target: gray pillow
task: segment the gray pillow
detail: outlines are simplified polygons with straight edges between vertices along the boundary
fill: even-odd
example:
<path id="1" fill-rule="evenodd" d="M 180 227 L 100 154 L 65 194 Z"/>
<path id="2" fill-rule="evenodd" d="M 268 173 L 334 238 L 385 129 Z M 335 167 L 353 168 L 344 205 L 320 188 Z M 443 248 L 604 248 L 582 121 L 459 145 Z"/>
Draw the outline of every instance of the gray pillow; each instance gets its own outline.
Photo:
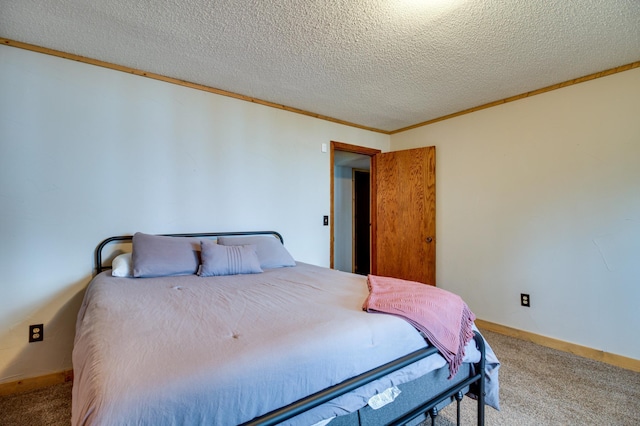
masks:
<path id="1" fill-rule="evenodd" d="M 250 244 L 258 246 L 256 251 L 262 269 L 295 266 L 296 262 L 280 241 L 272 236 L 247 236 L 245 237 L 218 237 L 218 244 L 227 246 L 244 245 Z"/>
<path id="2" fill-rule="evenodd" d="M 223 246 L 209 240 L 201 240 L 202 263 L 197 274 L 201 277 L 259 273 L 263 272 L 261 268 L 256 252 L 256 245 L 228 246 Z"/>
<path id="3" fill-rule="evenodd" d="M 174 237 L 151 235 L 137 232 L 133 237 L 132 259 L 133 263 L 133 277 L 151 277 L 196 274 L 199 264 L 199 258 L 200 240 L 196 238 L 182 237 Z"/>

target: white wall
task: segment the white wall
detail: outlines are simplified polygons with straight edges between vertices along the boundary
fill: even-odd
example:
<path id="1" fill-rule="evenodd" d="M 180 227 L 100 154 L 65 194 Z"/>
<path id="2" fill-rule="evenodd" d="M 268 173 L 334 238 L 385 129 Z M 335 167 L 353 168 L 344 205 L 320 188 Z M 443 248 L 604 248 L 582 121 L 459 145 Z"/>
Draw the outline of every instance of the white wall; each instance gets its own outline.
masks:
<path id="1" fill-rule="evenodd" d="M 329 266 L 329 227 L 322 226 L 322 216 L 330 214 L 330 155 L 321 152 L 321 144 L 333 140 L 385 150 L 389 148 L 388 136 L 124 73 L 10 47 L 0 45 L 0 272 L 0 383 L 70 369 L 75 318 L 84 290 L 92 274 L 93 251 L 98 242 L 109 236 L 142 231 L 152 233 L 273 229 L 282 233 L 288 249 L 297 260 Z M 28 324 L 45 324 L 45 342 L 27 344 Z"/>
<path id="2" fill-rule="evenodd" d="M 334 269 L 353 273 L 353 168 L 344 166 L 334 166 L 334 232 L 335 236 L 334 241 Z"/>
<path id="3" fill-rule="evenodd" d="M 0 383 L 70 369 L 75 319 L 84 289 L 92 274 L 93 249 L 104 237 L 138 231 L 167 232 L 274 229 L 283 233 L 287 247 L 298 260 L 328 266 L 330 228 L 322 226 L 322 216 L 329 213 L 329 156 L 320 150 L 321 144 L 334 140 L 389 151 L 390 137 L 167 83 L 0 45 L 0 373 Z M 640 105 L 640 68 L 391 136 L 391 149 L 437 145 L 438 286 L 460 293 L 482 319 L 639 359 L 640 343 L 628 338 L 640 329 L 636 314 L 640 291 Z M 45 342 L 27 344 L 28 324 L 45 323 Z M 519 307 L 519 293 L 531 293 L 532 308 Z"/>
<path id="4" fill-rule="evenodd" d="M 391 136 L 391 150 L 435 145 L 437 158 L 437 280 L 439 286 L 460 294 L 479 318 L 640 360 L 639 329 L 640 269 L 640 68 L 628 71 L 447 120 Z M 519 293 L 530 293 L 532 306 L 528 309 L 520 306 Z"/>

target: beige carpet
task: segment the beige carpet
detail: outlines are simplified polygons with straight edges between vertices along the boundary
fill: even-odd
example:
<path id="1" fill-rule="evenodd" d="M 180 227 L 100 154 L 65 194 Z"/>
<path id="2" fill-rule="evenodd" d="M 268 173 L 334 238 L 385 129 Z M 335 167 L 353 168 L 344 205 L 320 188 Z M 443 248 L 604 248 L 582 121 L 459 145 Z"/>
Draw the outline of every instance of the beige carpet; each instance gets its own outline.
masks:
<path id="1" fill-rule="evenodd" d="M 640 425 L 640 374 L 512 338 L 489 332 L 482 331 L 503 364 L 500 373 L 502 411 L 498 412 L 489 407 L 486 411 L 486 425 L 620 425 Z M 67 383 L 21 394 L 0 397 L 0 425 L 25 426 L 47 426 L 68 425 L 70 421 L 71 384 Z M 462 404 L 462 425 L 474 425 L 476 408 L 473 400 L 465 398 Z M 436 424 L 442 426 L 455 424 L 455 405 L 442 410 Z"/>
<path id="2" fill-rule="evenodd" d="M 71 382 L 61 384 L 23 393 L 0 397 L 0 426 L 47 426 L 70 425 L 71 421 Z"/>
<path id="3" fill-rule="evenodd" d="M 531 343 L 490 332 L 481 331 L 496 353 L 502 364 L 500 371 L 500 386 L 501 412 L 487 407 L 485 425 L 630 425 L 640 426 L 640 374 Z M 475 403 L 468 398 L 464 398 L 462 424 L 467 425 L 475 424 Z M 441 412 L 436 424 L 443 426 L 455 424 L 455 406 L 451 405 Z"/>

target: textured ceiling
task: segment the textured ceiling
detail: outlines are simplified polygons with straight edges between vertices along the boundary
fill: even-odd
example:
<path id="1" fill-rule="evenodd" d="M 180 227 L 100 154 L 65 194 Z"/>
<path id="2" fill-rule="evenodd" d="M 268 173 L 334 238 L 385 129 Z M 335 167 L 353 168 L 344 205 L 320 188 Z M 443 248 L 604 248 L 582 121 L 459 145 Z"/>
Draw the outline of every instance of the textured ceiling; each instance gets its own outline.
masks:
<path id="1" fill-rule="evenodd" d="M 159 0 L 0 0 L 0 37 L 96 59 L 199 84 L 376 129 L 392 131 L 463 110 L 640 60 L 640 0 L 257 0 L 251 1 Z"/>

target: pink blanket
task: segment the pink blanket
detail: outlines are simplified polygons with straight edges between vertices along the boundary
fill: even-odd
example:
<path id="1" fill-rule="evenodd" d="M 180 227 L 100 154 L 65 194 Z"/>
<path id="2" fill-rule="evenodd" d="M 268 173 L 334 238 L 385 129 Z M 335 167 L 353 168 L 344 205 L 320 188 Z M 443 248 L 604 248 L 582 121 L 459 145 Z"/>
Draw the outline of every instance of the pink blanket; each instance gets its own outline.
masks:
<path id="1" fill-rule="evenodd" d="M 424 335 L 430 343 L 436 347 L 449 364 L 450 368 L 450 379 L 456 374 L 464 356 L 464 347 L 473 337 L 472 325 L 475 317 L 466 304 L 459 296 L 445 290 L 421 283 L 394 278 L 369 275 L 368 279 L 369 295 L 363 305 L 363 310 L 370 312 L 379 312 L 397 315 L 408 321 Z"/>

